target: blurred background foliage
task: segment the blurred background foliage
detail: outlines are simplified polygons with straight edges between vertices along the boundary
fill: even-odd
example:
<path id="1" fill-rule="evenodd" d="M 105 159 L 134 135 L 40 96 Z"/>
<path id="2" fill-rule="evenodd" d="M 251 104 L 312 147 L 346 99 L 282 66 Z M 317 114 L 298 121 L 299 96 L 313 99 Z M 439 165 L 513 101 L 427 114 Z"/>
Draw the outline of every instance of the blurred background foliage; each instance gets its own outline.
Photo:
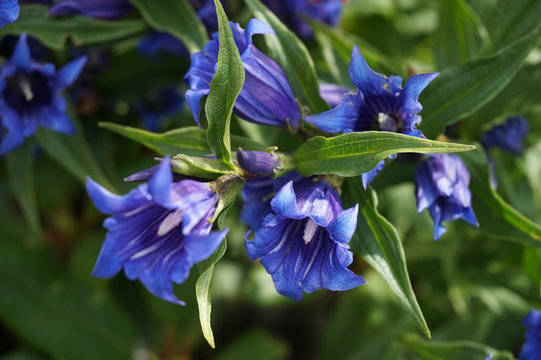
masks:
<path id="1" fill-rule="evenodd" d="M 448 232 L 438 243 L 432 240 L 432 222 L 427 213 L 417 215 L 413 181 L 414 162 L 405 155 L 384 169 L 373 183 L 379 199 L 378 211 L 395 226 L 403 243 L 413 288 L 432 333 L 432 341 L 426 340 L 381 277 L 358 256 L 351 269 L 369 281 L 366 285 L 344 293 L 318 291 L 298 303 L 277 294 L 269 276 L 259 264 L 248 260 L 244 248 L 245 225 L 238 221 L 239 202 L 228 216 L 228 250 L 215 269 L 212 285 L 213 321 L 216 350 L 210 348 L 201 334 L 194 289 L 198 274 L 194 268 L 189 280 L 175 289 L 187 307 L 172 305 L 153 296 L 138 282 L 131 282 L 121 275 L 106 281 L 89 276 L 105 235 L 101 225 L 104 218 L 89 201 L 81 181 L 89 172 L 109 181 L 117 193 L 124 193 L 134 185 L 122 182 L 123 177 L 154 164 L 155 153 L 137 143 L 99 127 L 100 122 L 142 127 L 136 104 L 152 104 L 152 93 L 168 85 L 185 91 L 182 79 L 190 64 L 189 58 L 163 53 L 150 57 L 135 50 L 136 43 L 151 27 L 137 10 L 112 27 L 86 34 L 81 16 L 68 21 L 70 33 L 82 33 L 61 45 L 57 38 L 59 30 L 25 17 L 38 16 L 24 6 L 19 21 L 1 30 L 1 35 L 22 31 L 41 33 L 41 39 L 49 48 L 46 59 L 61 63 L 80 51 L 91 54 L 87 77 L 78 81 L 85 93 L 72 99 L 72 112 L 83 132 L 87 150 L 80 150 L 81 140 L 62 141 L 47 131 L 24 145 L 33 149 L 31 159 L 19 150 L 5 158 L 0 176 L 0 359 L 240 359 L 482 359 L 494 352 L 494 359 L 511 359 L 523 343 L 522 319 L 531 307 L 541 307 L 541 250 L 511 241 L 460 222 L 449 223 Z M 506 8 L 530 7 L 535 10 L 516 14 L 515 23 L 539 22 L 540 1 L 471 0 L 350 0 L 345 6 L 339 28 L 333 29 L 321 23 L 313 23 L 315 38 L 305 40 L 320 79 L 352 87 L 347 71 L 352 45 L 357 44 L 373 68 L 381 73 L 402 75 L 441 70 L 496 52 L 526 33 L 520 27 L 509 33 Z M 539 222 L 541 211 L 541 107 L 539 87 L 541 76 L 541 52 L 536 46 L 514 78 L 494 97 L 451 129 L 465 141 L 479 141 L 482 133 L 508 116 L 520 114 L 529 119 L 531 130 L 522 156 L 494 153 L 500 196 L 531 220 Z M 232 119 L 232 131 L 288 152 L 297 146 L 287 133 Z M 27 208 L 37 207 L 40 215 L 29 224 L 15 194 L 33 189 L 36 202 Z M 160 126 L 162 131 L 195 124 L 186 105 Z M 228 17 L 243 24 L 252 16 L 240 1 L 228 1 Z M 90 151 L 100 168 L 85 162 L 85 151 Z M 8 169 L 17 167 L 19 174 L 9 180 Z M 76 154 L 70 160 L 61 154 L 72 151 Z M 266 48 L 262 39 L 255 39 L 259 47 Z M 63 157 L 59 164 L 48 155 Z M 27 175 L 34 172 L 33 183 Z"/>

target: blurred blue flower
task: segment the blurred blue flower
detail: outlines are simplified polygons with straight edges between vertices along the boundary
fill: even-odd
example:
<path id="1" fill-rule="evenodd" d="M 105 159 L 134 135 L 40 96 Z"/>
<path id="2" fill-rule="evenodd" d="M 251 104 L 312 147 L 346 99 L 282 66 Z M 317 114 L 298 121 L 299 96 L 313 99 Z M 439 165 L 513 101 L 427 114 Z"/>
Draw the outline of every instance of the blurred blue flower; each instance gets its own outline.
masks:
<path id="1" fill-rule="evenodd" d="M 113 20 L 121 18 L 127 14 L 132 8 L 127 0 L 60 0 L 52 6 L 47 15 L 56 16 L 68 16 L 78 14 L 99 19 L 108 20 Z"/>
<path id="2" fill-rule="evenodd" d="M 433 73 L 421 74 L 410 77 L 402 88 L 402 78 L 398 76 L 386 77 L 373 71 L 368 65 L 357 47 L 354 45 L 349 71 L 352 82 L 358 88 L 357 92 L 345 94 L 340 105 L 328 111 L 314 115 L 308 116 L 304 119 L 322 130 L 331 133 L 371 131 L 369 130 L 395 132 L 417 137 L 424 137 L 422 133 L 415 126 L 421 121 L 421 117 L 417 114 L 421 111 L 422 107 L 418 100 L 420 93 L 439 73 Z M 383 168 L 384 162 L 382 161 L 372 170 L 362 175 L 363 184 L 365 189 L 379 171 Z"/>
<path id="3" fill-rule="evenodd" d="M 523 152 L 524 148 L 524 140 L 529 131 L 529 123 L 524 117 L 509 117 L 503 123 L 492 128 L 492 129 L 485 133 L 482 139 L 482 143 L 485 149 L 489 150 L 493 148 L 498 148 L 519 154 Z"/>
<path id="4" fill-rule="evenodd" d="M 348 244 L 356 228 L 358 206 L 344 210 L 337 192 L 328 182 L 309 178 L 304 178 L 287 182 L 270 201 L 271 212 L 266 215 L 260 225 L 255 231 L 254 239 L 249 241 L 246 236 L 246 249 L 251 260 L 261 258 L 261 263 L 272 277 L 277 292 L 298 301 L 302 299 L 302 292 L 310 293 L 323 288 L 336 291 L 348 290 L 365 283 L 363 278 L 355 274 L 347 268 L 354 260 Z"/>
<path id="5" fill-rule="evenodd" d="M 183 305 L 173 292 L 173 282 L 179 284 L 185 281 L 193 264 L 208 258 L 215 251 L 226 235 L 227 230 L 210 232 L 212 224 L 208 221 L 214 214 L 218 197 L 209 184 L 191 180 L 173 181 L 169 158 L 165 157 L 147 183 L 142 184 L 123 196 L 114 195 L 90 179 L 86 183 L 87 192 L 96 206 L 101 212 L 112 215 L 105 220 L 104 226 L 108 231 L 92 274 L 97 277 L 107 278 L 115 275 L 123 268 L 126 275 L 130 280 L 139 279 L 151 293 L 165 300 Z"/>
<path id="6" fill-rule="evenodd" d="M 541 360 L 541 310 L 535 309 L 531 309 L 525 318 L 523 322 L 524 326 L 528 329 L 525 336 L 526 340 L 525 344 L 522 347 L 519 356 L 519 360 Z"/>
<path id="7" fill-rule="evenodd" d="M 207 30 L 210 32 L 216 31 L 218 28 L 218 24 L 216 10 L 213 0 L 190 0 L 191 5 L 196 9 L 197 16 L 203 23 Z M 224 1 L 221 0 L 222 6 Z"/>
<path id="8" fill-rule="evenodd" d="M 434 239 L 437 240 L 444 234 L 446 230 L 442 225 L 442 221 L 452 221 L 460 218 L 475 226 L 479 226 L 471 205 L 471 193 L 469 189 L 470 174 L 461 159 L 457 155 L 442 154 L 437 158 L 431 158 L 419 165 L 415 172 L 416 187 L 417 207 L 419 213 L 428 208 L 430 214 L 434 222 Z"/>
<path id="9" fill-rule="evenodd" d="M 271 176 L 277 168 L 279 164 L 280 160 L 276 154 L 266 152 L 258 151 L 244 151 L 243 149 L 239 148 L 237 152 L 237 160 L 241 168 L 244 170 L 254 174 L 266 176 Z"/>
<path id="10" fill-rule="evenodd" d="M 350 92 L 353 92 L 353 90 L 344 86 L 328 83 L 319 83 L 319 91 L 320 95 L 329 105 L 329 106 L 333 108 L 337 106 L 342 102 L 344 95 Z"/>
<path id="11" fill-rule="evenodd" d="M 288 82 L 281 68 L 272 60 L 257 49 L 252 43 L 252 35 L 257 34 L 274 34 L 273 30 L 262 22 L 253 18 L 248 24 L 245 32 L 238 23 L 229 22 L 231 27 L 235 41 L 240 53 L 245 72 L 245 81 L 241 91 L 235 103 L 234 112 L 240 117 L 248 121 L 261 124 L 283 127 L 290 126 L 295 129 L 299 127 L 301 115 L 296 100 Z M 186 93 L 186 100 L 198 125 L 200 114 L 200 99 L 209 93 L 209 85 L 215 74 L 219 48 L 218 41 L 218 33 L 214 33 L 211 40 L 205 46 L 202 52 L 192 54 L 191 59 L 192 64 L 184 79 L 191 87 Z"/>
<path id="12" fill-rule="evenodd" d="M 164 120 L 179 112 L 181 110 L 185 100 L 176 87 L 167 87 L 151 93 L 144 102 L 136 105 L 135 108 L 136 111 L 142 119 L 144 128 L 151 131 L 155 131 L 159 130 Z"/>
<path id="13" fill-rule="evenodd" d="M 18 18 L 20 9 L 19 8 L 18 0 L 0 0 L 0 28 L 3 27 L 9 23 L 12 23 Z"/>
<path id="14" fill-rule="evenodd" d="M 70 62 L 57 72 L 54 65 L 50 63 L 43 64 L 35 62 L 31 57 L 26 34 L 22 34 L 10 59 L 5 63 L 0 71 L 0 101 L 2 133 L 0 135 L 0 154 L 5 154 L 21 144 L 26 137 L 30 137 L 36 132 L 38 125 L 66 134 L 73 134 L 75 130 L 73 123 L 66 113 L 67 103 L 59 93 L 67 86 L 72 84 L 78 76 L 86 62 L 86 57 L 82 56 Z"/>
<path id="15" fill-rule="evenodd" d="M 189 52 L 183 43 L 177 38 L 166 32 L 159 32 L 155 31 L 141 38 L 137 46 L 137 50 L 142 53 L 147 55 L 154 56 L 158 55 L 160 52 L 164 52 L 181 57 L 188 56 Z"/>
<path id="16" fill-rule="evenodd" d="M 331 26 L 335 26 L 339 21 L 343 5 L 343 0 L 286 0 L 282 1 L 270 0 L 264 0 L 264 2 L 271 11 L 272 11 L 296 33 L 303 37 L 312 37 L 312 28 L 301 18 L 306 17 L 323 22 Z"/>

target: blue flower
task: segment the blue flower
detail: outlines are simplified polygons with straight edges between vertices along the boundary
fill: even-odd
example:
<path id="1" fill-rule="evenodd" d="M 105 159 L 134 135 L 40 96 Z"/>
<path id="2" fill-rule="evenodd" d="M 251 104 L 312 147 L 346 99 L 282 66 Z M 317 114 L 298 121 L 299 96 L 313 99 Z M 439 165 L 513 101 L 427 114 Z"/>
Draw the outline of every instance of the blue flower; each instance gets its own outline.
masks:
<path id="1" fill-rule="evenodd" d="M 20 9 L 19 8 L 18 0 L 0 0 L 0 28 L 5 27 L 8 23 L 12 23 L 18 18 Z"/>
<path id="2" fill-rule="evenodd" d="M 218 30 L 218 24 L 216 10 L 213 0 L 190 0 L 191 5 L 193 6 L 196 11 L 198 17 L 203 23 L 206 28 L 209 32 Z M 219 1 L 224 5 L 223 4 L 223 0 Z"/>
<path id="3" fill-rule="evenodd" d="M 176 87 L 167 87 L 151 93 L 144 103 L 136 104 L 135 109 L 142 119 L 144 127 L 148 130 L 153 131 L 159 130 L 164 120 L 179 112 L 181 110 L 184 103 L 184 98 L 178 91 Z"/>
<path id="4" fill-rule="evenodd" d="M 271 176 L 277 168 L 280 160 L 276 154 L 266 152 L 258 151 L 245 151 L 239 148 L 237 152 L 237 160 L 241 168 L 249 172 L 254 174 L 267 176 Z"/>
<path id="5" fill-rule="evenodd" d="M 532 308 L 525 318 L 523 322 L 524 326 L 528 328 L 526 335 L 526 342 L 522 347 L 519 356 L 519 360 L 541 360 L 541 310 L 533 309 Z"/>
<path id="6" fill-rule="evenodd" d="M 340 85 L 328 83 L 319 83 L 319 92 L 321 97 L 333 108 L 339 105 L 342 101 L 344 95 L 352 91 L 351 89 Z"/>
<path id="7" fill-rule="evenodd" d="M 322 22 L 334 27 L 339 21 L 343 5 L 342 0 L 321 0 L 317 1 L 311 0 L 287 0 L 283 1 L 269 0 L 262 1 L 284 22 L 296 33 L 303 37 L 312 37 L 312 31 L 309 25 L 303 21 L 303 17 L 307 17 Z"/>
<path id="8" fill-rule="evenodd" d="M 358 88 L 357 92 L 345 94 L 340 105 L 326 112 L 305 117 L 306 121 L 329 133 L 372 131 L 384 131 L 395 132 L 417 137 L 424 137 L 422 133 L 415 126 L 422 120 L 418 113 L 423 109 L 417 99 L 422 91 L 439 73 L 418 74 L 410 77 L 402 88 L 402 78 L 398 76 L 386 77 L 373 71 L 368 65 L 356 46 L 354 46 L 349 67 L 349 71 L 352 82 Z M 383 160 L 376 168 L 362 175 L 363 183 L 366 188 L 371 181 L 383 166 Z"/>
<path id="9" fill-rule="evenodd" d="M 325 181 L 316 181 L 311 178 L 303 178 L 287 182 L 270 201 L 271 212 L 266 215 L 255 232 L 254 240 L 246 240 L 246 250 L 251 260 L 259 259 L 273 279 L 277 292 L 298 301 L 302 299 L 302 292 L 310 293 L 323 288 L 336 291 L 348 290 L 365 283 L 363 278 L 355 274 L 347 268 L 352 262 L 353 258 L 348 244 L 356 228 L 358 206 L 343 211 L 340 199 L 335 189 Z"/>
<path id="10" fill-rule="evenodd" d="M 130 280 L 139 279 L 151 293 L 165 300 L 179 304 L 185 304 L 174 295 L 173 282 L 179 284 L 185 281 L 193 264 L 208 258 L 215 251 L 226 235 L 227 230 L 210 232 L 212 225 L 208 220 L 215 214 L 218 197 L 209 184 L 190 180 L 173 182 L 170 167 L 170 159 L 166 157 L 148 181 L 122 196 L 114 195 L 90 179 L 87 179 L 87 192 L 96 206 L 101 212 L 112 215 L 105 220 L 104 226 L 108 231 L 92 274 L 97 277 L 107 278 L 115 275 L 123 268 L 126 275 Z"/>
<path id="11" fill-rule="evenodd" d="M 527 120 L 522 117 L 510 117 L 503 123 L 494 127 L 483 135 L 482 142 L 483 146 L 488 150 L 495 148 L 498 148 L 519 154 L 523 152 L 524 148 L 524 140 L 529 131 L 529 124 Z"/>
<path id="12" fill-rule="evenodd" d="M 52 6 L 47 15 L 56 16 L 68 16 L 78 14 L 99 19 L 112 20 L 121 18 L 127 14 L 132 8 L 127 0 L 60 0 Z"/>
<path id="13" fill-rule="evenodd" d="M 142 53 L 147 55 L 154 56 L 158 55 L 161 52 L 165 52 L 180 57 L 187 57 L 189 52 L 182 42 L 177 38 L 166 32 L 159 32 L 155 31 L 145 36 L 138 42 L 137 50 Z"/>
<path id="14" fill-rule="evenodd" d="M 75 128 L 66 112 L 67 105 L 60 92 L 75 81 L 86 62 L 86 57 L 80 57 L 67 64 L 60 71 L 55 71 L 54 65 L 49 63 L 45 64 L 34 62 L 31 57 L 26 34 L 22 34 L 10 59 L 5 63 L 0 71 L 0 101 L 2 133 L 0 135 L 0 154 L 5 154 L 21 144 L 26 137 L 30 137 L 36 132 L 38 125 L 66 134 L 74 134 Z"/>
<path id="15" fill-rule="evenodd" d="M 442 225 L 442 221 L 452 221 L 460 218 L 475 226 L 479 226 L 471 205 L 471 193 L 469 189 L 470 174 L 461 159 L 457 155 L 442 154 L 437 158 L 431 158 L 419 165 L 415 172 L 416 187 L 417 207 L 419 213 L 428 208 L 430 214 L 434 222 L 434 239 L 437 240 L 444 234 L 446 230 Z"/>
<path id="16" fill-rule="evenodd" d="M 256 19 L 252 19 L 244 31 L 239 24 L 230 22 L 231 29 L 242 60 L 245 72 L 245 81 L 241 91 L 235 103 L 234 112 L 240 117 L 249 121 L 261 124 L 283 127 L 291 126 L 295 129 L 299 127 L 301 114 L 290 86 L 281 68 L 272 60 L 257 49 L 252 43 L 252 35 L 257 34 L 265 34 L 274 33 L 272 29 L 262 22 Z M 186 100 L 198 125 L 200 114 L 200 99 L 209 93 L 209 85 L 215 73 L 218 56 L 218 33 L 214 33 L 211 40 L 205 46 L 202 52 L 192 54 L 191 60 L 192 64 L 184 79 L 191 87 L 186 93 Z"/>

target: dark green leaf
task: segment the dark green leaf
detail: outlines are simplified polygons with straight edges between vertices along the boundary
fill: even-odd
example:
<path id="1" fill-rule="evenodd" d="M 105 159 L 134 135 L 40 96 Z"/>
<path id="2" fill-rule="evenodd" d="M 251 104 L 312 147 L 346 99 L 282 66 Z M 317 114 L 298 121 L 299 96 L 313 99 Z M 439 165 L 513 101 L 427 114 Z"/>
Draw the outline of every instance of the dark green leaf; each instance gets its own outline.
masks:
<path id="1" fill-rule="evenodd" d="M 101 289 L 93 287 L 90 283 L 65 272 L 47 259 L 47 254 L 21 250 L 16 244 L 18 239 L 4 239 L 0 244 L 0 310 L 0 316 L 4 324 L 35 347 L 47 352 L 54 358 L 90 360 L 101 359 L 132 359 L 134 336 L 132 327 L 126 317 L 106 293 Z"/>
<path id="2" fill-rule="evenodd" d="M 99 126 L 140 143 L 162 155 L 171 154 L 169 155 L 184 154 L 191 156 L 199 156 L 208 155 L 211 151 L 208 145 L 206 133 L 197 127 L 185 127 L 169 131 L 162 134 L 154 133 L 140 129 L 111 123 L 103 122 Z M 232 150 L 241 147 L 246 150 L 254 150 L 265 151 L 266 147 L 243 137 L 231 135 L 232 146 Z"/>
<path id="3" fill-rule="evenodd" d="M 137 20 L 127 20 L 105 21 L 78 15 L 67 17 L 51 17 L 47 16 L 48 6 L 38 5 L 21 5 L 19 19 L 9 26 L 0 29 L 0 37 L 9 34 L 13 34 L 18 35 L 24 32 L 37 38 L 45 45 L 54 49 L 62 49 L 68 37 L 73 41 L 75 45 L 92 44 L 121 39 L 142 32 L 145 28 L 144 22 Z"/>
<path id="4" fill-rule="evenodd" d="M 541 24 L 531 32 L 496 54 L 487 57 L 476 59 L 462 65 L 445 70 L 432 82 L 422 94 L 420 100 L 424 108 L 422 112 L 423 119 L 420 128 L 427 137 L 432 138 L 443 132 L 445 126 L 453 123 L 471 114 L 499 93 L 518 71 L 522 63 L 527 56 L 539 43 L 541 39 Z"/>
<path id="5" fill-rule="evenodd" d="M 500 351 L 483 344 L 470 341 L 457 341 L 449 342 L 427 341 L 416 336 L 407 334 L 401 338 L 401 342 L 411 351 L 421 357 L 421 359 L 432 360 L 484 360 L 492 354 L 492 360 L 510 360 L 514 359 L 513 355 L 506 351 Z"/>
<path id="6" fill-rule="evenodd" d="M 43 128 L 39 129 L 36 136 L 40 145 L 50 157 L 56 161 L 79 180 L 84 182 L 88 176 L 109 189 L 114 189 L 114 188 L 104 174 L 96 162 L 79 126 L 75 120 L 76 130 L 76 135 L 67 135 Z"/>
<path id="7" fill-rule="evenodd" d="M 6 161 L 10 186 L 20 206 L 34 237 L 39 237 L 40 233 L 40 223 L 39 214 L 34 187 L 34 169 L 33 165 L 34 155 L 33 151 L 34 147 L 33 143 L 27 140 L 26 142 L 6 155 Z"/>
<path id="8" fill-rule="evenodd" d="M 298 172 L 306 176 L 317 174 L 334 174 L 342 176 L 357 176 L 372 169 L 382 160 L 394 154 L 401 153 L 444 153 L 466 151 L 473 150 L 475 146 L 441 142 L 390 132 L 367 131 L 365 132 L 356 132 L 329 138 L 319 137 L 312 138 L 298 148 L 295 154 Z"/>
<path id="9" fill-rule="evenodd" d="M 217 358 L 219 360 L 251 360 L 255 359 L 262 360 L 278 360 L 287 358 L 288 349 L 286 344 L 276 339 L 265 331 L 256 328 L 248 331 L 235 339 L 232 343 L 225 348 L 223 350 Z"/>
<path id="10" fill-rule="evenodd" d="M 270 35 L 264 36 L 272 58 L 277 61 L 284 71 L 295 95 L 299 99 L 302 104 L 307 106 L 311 109 L 312 113 L 319 113 L 328 110 L 328 106 L 324 100 L 320 97 L 319 92 L 318 82 L 313 62 L 306 48 L 302 42 L 270 11 L 258 0 L 245 0 L 252 14 L 257 18 L 268 24 L 275 31 L 276 36 Z"/>
<path id="11" fill-rule="evenodd" d="M 208 97 L 206 103 L 205 108 L 208 124 L 208 128 L 207 133 L 209 146 L 218 159 L 233 167 L 231 162 L 230 143 L 230 125 L 234 104 L 240 92 L 243 85 L 245 76 L 242 62 L 226 15 L 219 0 L 214 0 L 218 17 L 219 31 L 219 49 L 216 73 L 210 84 Z"/>
<path id="12" fill-rule="evenodd" d="M 490 233 L 494 236 L 514 241 L 527 246 L 537 247 L 541 247 L 541 227 L 525 217 L 504 201 L 490 185 L 490 169 L 482 150 L 476 150 L 461 156 L 471 174 L 470 188 L 472 193 L 472 206 L 480 225 L 481 229 Z"/>
<path id="13" fill-rule="evenodd" d="M 357 229 L 352 239 L 352 246 L 384 278 L 400 302 L 409 313 L 426 336 L 430 338 L 430 331 L 419 306 L 412 288 L 408 273 L 404 251 L 398 235 L 393 225 L 377 212 L 377 198 L 375 193 L 370 187 L 366 192 L 363 188 L 361 178 L 346 178 L 345 189 L 346 194 L 343 198 L 347 207 L 359 203 L 359 211 Z"/>
<path id="14" fill-rule="evenodd" d="M 208 39 L 207 34 L 201 22 L 198 20 L 197 15 L 187 0 L 162 0 L 158 1 L 152 0 L 130 0 L 131 3 L 137 7 L 150 26 L 159 31 L 165 31 L 175 36 L 182 41 L 191 52 L 201 51 Z"/>

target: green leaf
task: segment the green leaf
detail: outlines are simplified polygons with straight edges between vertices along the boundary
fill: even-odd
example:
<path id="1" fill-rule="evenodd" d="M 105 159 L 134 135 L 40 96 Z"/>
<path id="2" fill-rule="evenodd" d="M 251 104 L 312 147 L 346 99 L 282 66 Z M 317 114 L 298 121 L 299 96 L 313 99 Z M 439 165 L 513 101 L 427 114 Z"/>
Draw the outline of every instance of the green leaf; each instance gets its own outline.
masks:
<path id="1" fill-rule="evenodd" d="M 22 145 L 5 155 L 9 182 L 14 195 L 20 205 L 25 218 L 32 232 L 34 238 L 40 237 L 40 224 L 39 213 L 34 186 L 34 171 L 33 162 L 34 158 L 33 154 L 34 146 L 33 142 L 27 140 Z"/>
<path id="2" fill-rule="evenodd" d="M 197 15 L 187 0 L 162 0 L 158 1 L 152 0 L 130 0 L 131 3 L 138 8 L 149 25 L 159 31 L 165 31 L 175 36 L 182 41 L 191 52 L 196 52 L 201 51 L 208 39 L 207 33 L 201 22 L 198 20 Z"/>
<path id="3" fill-rule="evenodd" d="M 48 47 L 59 50 L 63 48 L 67 38 L 70 38 L 76 46 L 87 44 L 95 44 L 124 38 L 142 32 L 145 28 L 145 23 L 139 20 L 127 20 L 105 21 L 78 15 L 67 17 L 51 17 L 47 16 L 48 6 L 38 5 L 21 5 L 19 19 L 12 24 L 0 29 L 0 36 L 11 34 L 18 35 L 24 32 L 39 39 L 42 43 Z"/>
<path id="4" fill-rule="evenodd" d="M 49 260 L 47 253 L 22 250 L 17 244 L 17 239 L 4 239 L 0 244 L 0 318 L 7 327 L 36 348 L 49 353 L 50 358 L 90 360 L 99 359 L 110 360 L 131 359 L 133 354 L 134 338 L 133 328 L 126 316 L 103 289 L 92 286 L 91 283 L 66 272 Z"/>
<path id="5" fill-rule="evenodd" d="M 490 169 L 482 150 L 476 150 L 461 156 L 467 167 L 471 175 L 470 188 L 472 195 L 472 206 L 480 225 L 481 229 L 490 233 L 496 237 L 513 241 L 528 246 L 541 248 L 541 227 L 517 211 L 503 200 L 499 194 L 490 186 Z"/>
<path id="6" fill-rule="evenodd" d="M 211 347 L 215 349 L 215 343 L 211 323 L 211 312 L 210 287 L 214 266 L 223 256 L 225 254 L 227 247 L 227 239 L 225 239 L 213 255 L 205 261 L 198 263 L 200 274 L 196 284 L 196 294 L 199 311 L 200 322 L 202 331 L 205 338 Z M 218 219 L 218 224 L 220 229 L 224 228 L 225 219 L 227 212 L 226 208 L 220 215 Z"/>
<path id="7" fill-rule="evenodd" d="M 101 122 L 99 126 L 114 132 L 125 137 L 140 143 L 162 155 L 171 154 L 169 155 L 184 154 L 191 156 L 199 156 L 208 155 L 211 151 L 208 145 L 206 133 L 197 127 L 185 127 L 173 130 L 160 134 L 151 132 L 136 128 L 105 122 Z M 240 136 L 232 135 L 231 138 L 233 151 L 239 147 L 241 147 L 246 150 L 252 150 L 265 151 L 267 147 Z"/>
<path id="8" fill-rule="evenodd" d="M 528 55 L 539 43 L 541 39 L 541 24 L 530 33 L 494 55 L 470 61 L 462 65 L 445 70 L 433 81 L 421 95 L 420 101 L 424 108 L 422 112 L 423 120 L 419 128 L 427 137 L 432 138 L 443 132 L 445 126 L 449 125 L 474 112 L 498 94 L 518 71 L 523 61 Z"/>
<path id="9" fill-rule="evenodd" d="M 438 70 L 453 66 L 459 65 L 473 58 L 480 50 L 482 46 L 482 39 L 480 29 L 483 29 L 481 21 L 464 0 L 457 0 L 453 1 L 444 1 L 440 3 L 439 26 L 435 36 L 435 58 Z"/>
<path id="10" fill-rule="evenodd" d="M 366 192 L 363 188 L 361 178 L 346 178 L 344 202 L 346 207 L 354 206 L 355 202 L 359 204 L 359 211 L 357 227 L 351 242 L 353 248 L 383 277 L 402 305 L 410 314 L 424 334 L 430 338 L 430 331 L 414 294 L 409 277 L 403 247 L 396 230 L 391 223 L 378 213 L 376 192 L 369 188 Z"/>
<path id="11" fill-rule="evenodd" d="M 328 138 L 319 136 L 310 139 L 298 148 L 295 154 L 298 172 L 306 176 L 317 174 L 334 174 L 342 176 L 356 176 L 371 170 L 382 160 L 394 154 L 401 153 L 447 153 L 473 150 L 475 146 L 441 142 L 390 132 L 366 131 L 346 134 Z"/>
<path id="12" fill-rule="evenodd" d="M 243 86 L 245 75 L 243 65 L 227 17 L 219 0 L 214 0 L 215 5 L 218 18 L 219 30 L 219 45 L 218 61 L 215 75 L 210 84 L 208 97 L 206 103 L 205 108 L 208 124 L 208 128 L 207 133 L 209 146 L 218 159 L 229 165 L 233 168 L 231 161 L 230 142 L 230 125 L 234 104 Z"/>
<path id="13" fill-rule="evenodd" d="M 275 31 L 276 36 L 270 35 L 264 36 L 272 58 L 274 58 L 284 71 L 295 95 L 303 105 L 310 107 L 312 113 L 319 113 L 329 109 L 327 103 L 323 100 L 319 94 L 318 82 L 313 62 L 308 51 L 302 42 L 270 11 L 258 0 L 245 0 L 245 2 L 254 16 L 269 25 Z"/>
<path id="14" fill-rule="evenodd" d="M 235 170 L 233 170 L 222 162 L 218 160 L 210 158 L 195 157 L 191 157 L 183 154 L 179 154 L 174 157 L 171 162 L 171 167 L 173 172 L 184 175 L 208 179 L 216 179 L 223 175 L 229 174 L 233 175 L 239 173 Z"/>
<path id="15" fill-rule="evenodd" d="M 427 341 L 411 334 L 402 335 L 401 341 L 404 346 L 423 359 L 430 360 L 484 360 L 492 354 L 492 360 L 510 360 L 514 359 L 513 355 L 506 351 L 500 351 L 483 344 L 470 341 L 454 341 L 450 342 L 434 341 Z"/>
<path id="16" fill-rule="evenodd" d="M 90 177 L 107 188 L 114 190 L 114 188 L 111 184 L 98 165 L 83 135 L 81 128 L 72 115 L 72 121 L 74 121 L 76 129 L 76 134 L 72 135 L 63 134 L 44 128 L 39 129 L 36 136 L 39 144 L 51 158 L 55 160 L 80 181 L 84 183 L 87 177 Z"/>

